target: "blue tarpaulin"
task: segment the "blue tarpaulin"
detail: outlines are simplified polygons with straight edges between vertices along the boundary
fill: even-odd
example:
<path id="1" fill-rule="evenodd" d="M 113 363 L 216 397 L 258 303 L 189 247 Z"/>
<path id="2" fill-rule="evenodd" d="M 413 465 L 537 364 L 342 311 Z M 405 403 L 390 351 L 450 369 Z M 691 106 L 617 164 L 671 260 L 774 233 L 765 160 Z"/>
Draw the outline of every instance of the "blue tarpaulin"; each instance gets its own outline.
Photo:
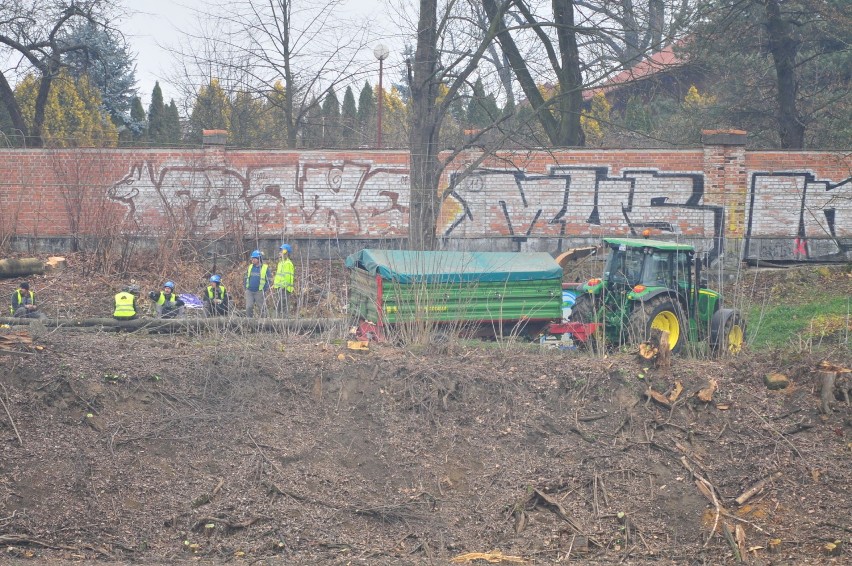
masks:
<path id="1" fill-rule="evenodd" d="M 365 249 L 346 258 L 345 266 L 350 269 L 362 269 L 374 275 L 379 274 L 383 279 L 403 283 L 448 283 L 473 281 L 486 282 L 528 281 L 562 279 L 562 269 L 548 253 L 541 252 L 521 253 L 499 252 L 425 252 L 421 251 Z"/>

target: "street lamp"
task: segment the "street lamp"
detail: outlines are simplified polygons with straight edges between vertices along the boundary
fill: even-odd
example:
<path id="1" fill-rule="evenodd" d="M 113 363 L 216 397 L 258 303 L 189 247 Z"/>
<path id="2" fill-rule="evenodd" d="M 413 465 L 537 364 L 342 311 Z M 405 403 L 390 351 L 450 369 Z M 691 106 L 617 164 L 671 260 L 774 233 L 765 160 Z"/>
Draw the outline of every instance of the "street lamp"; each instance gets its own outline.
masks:
<path id="1" fill-rule="evenodd" d="M 377 112 L 377 148 L 381 150 L 382 144 L 382 123 L 383 101 L 383 89 L 382 85 L 383 69 L 383 62 L 390 54 L 388 47 L 380 43 L 375 47 L 373 52 L 375 57 L 379 60 L 378 107 Z"/>

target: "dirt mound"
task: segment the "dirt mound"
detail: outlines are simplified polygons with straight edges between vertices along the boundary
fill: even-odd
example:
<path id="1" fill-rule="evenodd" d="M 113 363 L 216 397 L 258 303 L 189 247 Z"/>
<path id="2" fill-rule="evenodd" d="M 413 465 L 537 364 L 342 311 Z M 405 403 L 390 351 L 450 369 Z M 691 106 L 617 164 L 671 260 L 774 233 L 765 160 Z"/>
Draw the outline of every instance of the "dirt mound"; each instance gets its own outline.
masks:
<path id="1" fill-rule="evenodd" d="M 58 562 L 66 560 L 164 562 L 202 558 L 214 561 L 282 559 L 289 563 L 442 564 L 471 552 L 492 552 L 538 564 L 578 558 L 590 563 L 681 561 L 732 562 L 738 533 L 745 558 L 762 564 L 849 561 L 852 418 L 848 406 L 822 419 L 807 370 L 816 360 L 784 364 L 775 358 L 712 362 L 675 358 L 672 370 L 646 370 L 628 354 L 605 359 L 547 351 L 494 347 L 415 352 L 374 347 L 368 352 L 351 352 L 342 346 L 290 336 L 156 336 L 54 333 L 39 335 L 32 355 L 1 355 L 4 411 L 0 412 L 0 538 L 5 556 Z M 761 380 L 768 369 L 784 372 L 794 380 L 791 389 L 768 391 Z M 668 407 L 643 395 L 649 385 L 665 395 L 678 380 L 685 390 Z M 759 480 L 773 478 L 741 507 L 734 500 Z M 708 404 L 695 397 L 712 379 L 719 385 Z M 827 556 L 824 544 L 840 539 L 837 556 Z"/>

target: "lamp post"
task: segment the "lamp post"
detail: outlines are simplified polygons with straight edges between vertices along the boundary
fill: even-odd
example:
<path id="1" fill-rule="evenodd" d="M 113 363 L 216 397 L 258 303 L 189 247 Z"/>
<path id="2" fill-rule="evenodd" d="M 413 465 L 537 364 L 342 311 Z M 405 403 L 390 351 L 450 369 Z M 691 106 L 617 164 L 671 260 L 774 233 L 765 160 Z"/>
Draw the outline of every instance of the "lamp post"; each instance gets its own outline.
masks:
<path id="1" fill-rule="evenodd" d="M 390 54 L 389 50 L 385 45 L 380 43 L 375 47 L 373 52 L 375 57 L 379 60 L 379 72 L 378 95 L 377 122 L 377 148 L 382 149 L 382 124 L 383 102 L 383 89 L 382 85 L 383 71 L 383 62 Z"/>

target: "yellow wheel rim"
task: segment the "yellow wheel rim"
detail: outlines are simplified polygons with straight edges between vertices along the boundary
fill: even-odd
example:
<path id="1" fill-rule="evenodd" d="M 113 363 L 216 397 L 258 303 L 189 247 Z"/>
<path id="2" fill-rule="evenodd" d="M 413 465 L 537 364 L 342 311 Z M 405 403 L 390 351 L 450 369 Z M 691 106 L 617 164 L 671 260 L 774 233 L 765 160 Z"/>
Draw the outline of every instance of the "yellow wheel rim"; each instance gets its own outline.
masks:
<path id="1" fill-rule="evenodd" d="M 676 346 L 679 340 L 680 332 L 680 326 L 677 316 L 672 311 L 662 311 L 657 314 L 652 321 L 651 328 L 664 332 L 668 332 L 668 338 L 669 348 L 672 349 Z"/>
<path id="2" fill-rule="evenodd" d="M 728 351 L 733 354 L 737 354 L 742 350 L 744 339 L 744 335 L 742 327 L 738 324 L 734 324 L 730 329 L 726 337 Z"/>

